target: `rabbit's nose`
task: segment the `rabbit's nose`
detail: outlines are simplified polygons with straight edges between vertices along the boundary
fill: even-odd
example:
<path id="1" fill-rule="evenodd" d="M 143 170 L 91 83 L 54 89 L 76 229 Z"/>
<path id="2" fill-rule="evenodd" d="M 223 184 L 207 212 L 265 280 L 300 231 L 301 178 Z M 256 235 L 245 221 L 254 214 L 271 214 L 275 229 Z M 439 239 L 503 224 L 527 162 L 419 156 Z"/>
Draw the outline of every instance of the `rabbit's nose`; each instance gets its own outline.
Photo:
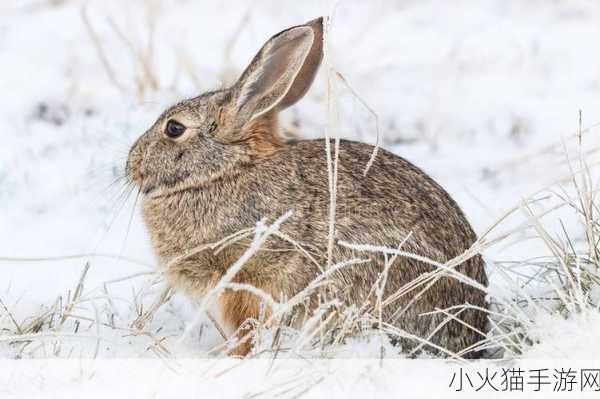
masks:
<path id="1" fill-rule="evenodd" d="M 144 176 L 142 171 L 142 167 L 141 162 L 134 157 L 130 156 L 126 163 L 125 169 L 125 173 L 128 179 L 133 183 L 141 186 Z"/>

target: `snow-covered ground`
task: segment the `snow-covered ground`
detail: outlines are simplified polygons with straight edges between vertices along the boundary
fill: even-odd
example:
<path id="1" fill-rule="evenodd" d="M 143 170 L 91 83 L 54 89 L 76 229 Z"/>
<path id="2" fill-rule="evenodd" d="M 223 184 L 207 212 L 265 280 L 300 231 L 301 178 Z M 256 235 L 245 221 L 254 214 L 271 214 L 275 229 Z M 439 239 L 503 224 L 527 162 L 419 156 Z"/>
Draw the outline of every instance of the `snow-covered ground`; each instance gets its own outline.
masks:
<path id="1" fill-rule="evenodd" d="M 176 295 L 143 324 L 141 320 L 163 290 L 151 273 L 155 264 L 133 195 L 112 182 L 122 173 L 129 146 L 170 103 L 232 82 L 266 39 L 284 28 L 324 15 L 332 15 L 327 61 L 377 114 L 383 146 L 417 164 L 443 185 L 459 203 L 480 235 L 508 211 L 533 194 L 538 201 L 530 207 L 536 215 L 555 206 L 563 190 L 572 195 L 566 152 L 576 158 L 580 109 L 583 129 L 582 146 L 593 177 L 597 177 L 600 116 L 600 52 L 596 50 L 600 29 L 600 3 L 580 0 L 392 1 L 287 2 L 262 0 L 257 2 L 141 1 L 24 0 L 0 2 L 0 285 L 0 371 L 0 392 L 36 395 L 42 392 L 102 392 L 118 374 L 103 360 L 91 364 L 89 359 L 148 359 L 145 366 L 154 383 L 172 360 L 196 358 L 198 368 L 215 364 L 206 352 L 222 341 L 209 320 L 184 297 Z M 379 357 L 380 344 L 366 339 L 341 347 L 336 357 L 364 359 L 324 365 L 306 365 L 296 381 L 321 381 L 308 395 L 340 394 L 346 388 L 356 395 L 397 395 L 398 390 L 428 397 L 423 388 L 440 379 L 435 392 L 451 394 L 449 383 L 457 365 L 433 361 L 400 360 L 393 347 L 386 348 L 387 364 L 365 359 Z M 592 312 L 566 319 L 544 315 L 531 329 L 538 341 L 522 358 L 600 358 L 600 316 Z M 233 397 L 256 393 L 273 396 L 288 383 L 262 370 L 260 361 L 222 360 L 218 366 L 236 365 L 236 371 L 216 377 L 214 368 L 200 380 L 175 375 L 165 386 Z M 326 66 L 303 101 L 282 115 L 282 124 L 293 136 L 322 137 L 327 126 Z M 493 286 L 502 292 L 506 283 L 496 269 L 549 254 L 543 242 L 528 228 L 485 250 Z M 339 79 L 335 84 L 339 122 L 335 131 L 342 137 L 376 143 L 375 118 Z M 555 238 L 565 230 L 577 246 L 584 236 L 576 211 L 566 206 L 549 213 L 541 222 Z M 43 374 L 40 359 L 85 359 L 85 368 Z M 527 214 L 519 210 L 490 233 L 496 237 L 527 221 Z M 24 380 L 11 371 L 18 363 L 46 381 L 23 389 Z M 65 320 L 51 314 L 77 297 Z M 131 393 L 144 384 L 141 372 L 132 377 Z M 14 334 L 37 334 L 28 342 L 12 342 Z M 114 360 L 117 370 L 128 370 L 126 362 Z M 8 359 L 34 358 L 27 364 Z M 299 388 L 284 395 L 301 394 Z M 161 390 L 159 397 L 173 397 Z"/>

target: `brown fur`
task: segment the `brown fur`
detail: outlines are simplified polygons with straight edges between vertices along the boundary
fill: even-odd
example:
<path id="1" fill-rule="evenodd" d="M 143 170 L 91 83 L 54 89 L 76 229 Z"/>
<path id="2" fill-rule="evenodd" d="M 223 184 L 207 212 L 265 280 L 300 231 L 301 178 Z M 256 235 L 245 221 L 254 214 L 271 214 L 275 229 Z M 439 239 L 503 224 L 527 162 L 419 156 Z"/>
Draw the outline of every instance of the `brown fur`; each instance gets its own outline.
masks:
<path id="1" fill-rule="evenodd" d="M 253 294 L 245 291 L 234 291 L 227 288 L 219 298 L 219 304 L 222 314 L 222 319 L 227 325 L 236 328 L 235 334 L 239 343 L 230 353 L 238 356 L 246 356 L 251 348 L 251 342 L 253 327 L 249 320 L 258 320 L 260 315 L 261 302 L 259 298 Z M 269 316 L 269 312 L 265 312 L 265 318 Z"/>
<path id="2" fill-rule="evenodd" d="M 245 144 L 253 159 L 264 159 L 270 157 L 277 151 L 282 148 L 284 144 L 280 136 L 272 133 L 278 131 L 277 114 L 271 111 L 268 115 L 250 121 L 241 131 L 242 138 L 234 144 Z"/>
<path id="3" fill-rule="evenodd" d="M 321 56 L 320 47 L 313 42 L 322 38 L 322 27 L 313 21 L 298 28 L 291 28 L 273 37 L 259 53 L 237 83 L 230 89 L 213 92 L 180 103 L 167 110 L 131 149 L 127 165 L 128 176 L 143 192 L 143 215 L 156 253 L 167 278 L 173 286 L 197 298 L 213 287 L 248 246 L 248 241 L 237 242 L 216 253 L 210 249 L 193 251 L 255 224 L 265 216 L 270 223 L 290 209 L 294 213 L 282 226 L 281 231 L 301 244 L 322 265 L 326 265 L 329 207 L 329 186 L 323 140 L 281 141 L 277 128 L 277 113 L 284 97 L 286 106 L 299 100 L 288 93 L 304 93 L 312 81 Z M 357 257 L 367 258 L 370 262 L 339 270 L 332 277 L 341 301 L 349 305 L 362 305 L 384 267 L 383 255 L 354 251 L 337 244 L 339 240 L 363 244 L 396 247 L 410 234 L 402 249 L 443 263 L 467 250 L 477 238 L 459 207 L 441 187 L 417 167 L 389 152 L 381 149 L 366 178 L 362 173 L 372 151 L 369 145 L 343 140 L 340 145 L 338 170 L 335 237 L 333 263 Z M 285 240 L 271 236 L 263 247 L 242 268 L 234 281 L 260 287 L 277 300 L 291 297 L 307 286 L 319 273 L 317 266 Z M 467 303 L 486 308 L 485 293 L 449 277 L 443 277 L 433 285 L 397 319 L 395 313 L 411 302 L 420 289 L 409 292 L 382 311 L 385 321 L 419 337 L 427 337 L 446 317 L 424 313 Z M 227 331 L 236 331 L 248 318 L 257 318 L 260 300 L 248 292 L 226 290 L 218 302 Z M 456 321 L 450 321 L 430 338 L 432 343 L 456 352 L 471 346 L 484 337 Z M 390 268 L 384 298 L 420 276 L 434 270 L 430 265 L 399 256 Z M 488 283 L 483 261 L 478 255 L 458 266 L 457 270 L 484 285 Z M 487 329 L 486 312 L 469 309 L 457 315 L 458 319 L 485 333 Z M 164 125 L 170 118 L 186 122 L 190 133 L 178 140 L 165 137 Z M 296 73 L 279 74 L 287 61 Z M 251 347 L 244 344 L 235 353 L 244 355 Z M 402 340 L 403 348 L 415 347 L 415 341 Z M 274 73 L 269 84 L 256 82 Z M 297 61 L 302 59 L 307 60 L 300 70 Z M 269 55 L 278 47 L 286 50 Z M 278 69 L 268 69 L 273 61 Z"/>

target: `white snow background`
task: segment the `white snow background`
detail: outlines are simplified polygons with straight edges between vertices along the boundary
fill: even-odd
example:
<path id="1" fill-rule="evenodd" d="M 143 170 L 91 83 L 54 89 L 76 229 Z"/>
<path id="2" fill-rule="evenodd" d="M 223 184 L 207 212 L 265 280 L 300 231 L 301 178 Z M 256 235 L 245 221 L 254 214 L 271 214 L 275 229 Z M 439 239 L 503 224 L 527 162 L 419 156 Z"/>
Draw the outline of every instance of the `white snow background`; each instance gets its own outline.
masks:
<path id="1" fill-rule="evenodd" d="M 440 361 L 408 360 L 386 345 L 387 363 L 378 361 L 381 343 L 359 338 L 337 349 L 333 361 L 293 362 L 298 377 L 292 373 L 280 381 L 299 381 L 298 387 L 286 392 L 260 361 L 221 359 L 218 367 L 235 366 L 235 370 L 216 377 L 217 371 L 164 376 L 170 361 L 189 359 L 188 369 L 208 367 L 218 360 L 206 352 L 222 341 L 210 322 L 184 297 L 176 295 L 138 332 L 131 323 L 151 307 L 162 287 L 153 285 L 155 263 L 133 194 L 126 197 L 114 181 L 122 172 L 129 147 L 169 104 L 233 82 L 265 40 L 278 31 L 322 15 L 331 15 L 328 62 L 343 76 L 360 100 L 340 83 L 335 101 L 341 117 L 335 131 L 340 137 L 376 143 L 375 119 L 360 101 L 364 101 L 378 116 L 381 145 L 416 164 L 437 180 L 459 204 L 479 234 L 491 227 L 505 212 L 547 186 L 532 209 L 538 214 L 553 207 L 562 189 L 570 192 L 567 153 L 576 156 L 580 109 L 582 117 L 582 149 L 596 181 L 600 124 L 600 2 L 577 0 L 335 1 L 134 1 L 26 0 L 0 2 L 0 335 L 0 394 L 45 397 L 115 394 L 131 397 L 167 397 L 197 395 L 317 397 L 344 393 L 347 397 L 430 397 L 426 387 L 445 395 L 456 365 Z M 521 356 L 524 362 L 534 359 L 600 359 L 600 315 L 594 310 L 568 318 L 546 315 L 535 321 L 537 344 Z M 282 126 L 294 136 L 312 138 L 324 136 L 327 126 L 326 65 L 304 100 L 282 114 Z M 531 230 L 523 230 L 483 252 L 489 265 L 522 265 L 525 274 L 530 260 L 549 254 L 544 244 Z M 563 206 L 543 218 L 542 223 L 556 237 L 566 230 L 577 246 L 584 234 L 575 210 Z M 39 319 L 74 296 L 86 262 L 89 266 L 78 294 L 89 299 L 71 310 L 68 321 Z M 500 233 L 527 221 L 526 212 L 518 212 L 495 229 Z M 10 337 L 24 330 L 39 337 L 26 342 L 12 342 Z M 505 282 L 490 267 L 491 285 L 500 289 Z M 73 359 L 73 365 L 52 359 Z M 306 381 L 319 381 L 314 389 Z"/>

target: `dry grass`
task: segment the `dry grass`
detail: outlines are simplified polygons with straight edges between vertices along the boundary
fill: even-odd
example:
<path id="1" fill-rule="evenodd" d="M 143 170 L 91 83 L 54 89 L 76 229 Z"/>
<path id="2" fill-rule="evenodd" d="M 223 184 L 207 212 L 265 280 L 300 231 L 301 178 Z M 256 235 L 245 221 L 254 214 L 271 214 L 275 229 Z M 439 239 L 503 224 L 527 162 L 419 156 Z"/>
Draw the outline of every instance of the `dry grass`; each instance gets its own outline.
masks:
<path id="1" fill-rule="evenodd" d="M 149 93 L 155 92 L 161 85 L 154 63 L 154 49 L 156 29 L 158 14 L 157 3 L 150 1 L 144 3 L 147 35 L 143 43 L 133 41 L 130 35 L 125 33 L 126 28 L 120 25 L 110 16 L 106 16 L 106 22 L 115 38 L 125 47 L 131 56 L 136 71 L 133 77 L 133 87 L 121 81 L 118 76 L 113 65 L 114 59 L 105 48 L 103 44 L 103 39 L 97 31 L 90 17 L 87 6 L 83 6 L 81 10 L 81 18 L 101 64 L 111 84 L 120 92 L 124 94 L 134 93 L 139 101 L 143 101 Z"/>

